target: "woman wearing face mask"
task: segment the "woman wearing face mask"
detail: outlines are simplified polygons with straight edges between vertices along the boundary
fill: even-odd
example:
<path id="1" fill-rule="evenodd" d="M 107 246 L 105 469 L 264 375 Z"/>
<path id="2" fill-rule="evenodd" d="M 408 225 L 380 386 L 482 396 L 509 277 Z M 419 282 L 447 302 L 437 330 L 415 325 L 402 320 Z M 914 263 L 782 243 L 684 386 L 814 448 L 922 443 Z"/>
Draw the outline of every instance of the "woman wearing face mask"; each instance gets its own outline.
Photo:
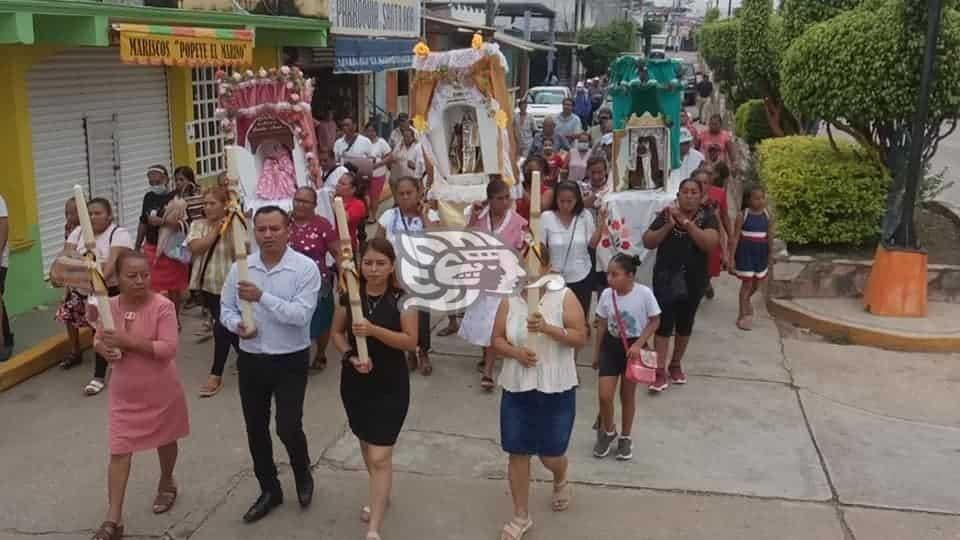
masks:
<path id="1" fill-rule="evenodd" d="M 586 180 L 587 170 L 587 164 L 591 157 L 591 141 L 588 132 L 582 132 L 577 137 L 575 144 L 574 150 L 570 152 L 567 166 L 568 170 L 567 179 L 578 183 Z"/>
<path id="2" fill-rule="evenodd" d="M 172 192 L 169 188 L 169 178 L 163 166 L 153 166 L 147 171 L 151 189 L 144 197 L 140 230 L 142 234 L 138 231 L 138 245 L 151 263 L 151 282 L 156 292 L 163 293 L 173 302 L 179 318 L 179 309 L 183 294 L 189 283 L 189 265 L 167 255 L 171 247 L 176 248 L 176 244 L 182 244 L 188 225 L 186 212 L 187 204 L 181 196 L 180 188 L 190 190 L 194 185 L 182 180 Z"/>
<path id="3" fill-rule="evenodd" d="M 102 263 L 103 273 L 110 297 L 119 293 L 115 273 L 115 261 L 122 252 L 130 250 L 133 246 L 129 231 L 114 224 L 111 203 L 105 199 L 95 198 L 88 201 L 88 209 L 96 243 L 95 250 L 96 259 Z M 102 355 L 97 354 L 93 379 L 84 387 L 84 395 L 91 396 L 98 394 L 104 389 L 108 365 Z M 82 238 L 82 230 L 78 225 L 64 243 L 64 255 L 77 255 L 82 256 L 88 252 Z"/>

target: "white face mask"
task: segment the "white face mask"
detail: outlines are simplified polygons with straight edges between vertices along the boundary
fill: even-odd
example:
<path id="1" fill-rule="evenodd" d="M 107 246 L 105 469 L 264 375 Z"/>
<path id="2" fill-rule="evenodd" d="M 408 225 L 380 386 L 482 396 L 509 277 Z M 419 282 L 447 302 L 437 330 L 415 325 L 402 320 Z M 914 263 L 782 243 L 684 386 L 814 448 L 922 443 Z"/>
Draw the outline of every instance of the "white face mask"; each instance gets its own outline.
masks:
<path id="1" fill-rule="evenodd" d="M 169 192 L 167 184 L 160 184 L 158 185 L 150 185 L 150 191 L 157 195 L 165 195 Z"/>
<path id="2" fill-rule="evenodd" d="M 589 150 L 589 143 L 580 141 L 578 141 L 577 146 L 577 148 L 581 151 L 585 151 Z"/>

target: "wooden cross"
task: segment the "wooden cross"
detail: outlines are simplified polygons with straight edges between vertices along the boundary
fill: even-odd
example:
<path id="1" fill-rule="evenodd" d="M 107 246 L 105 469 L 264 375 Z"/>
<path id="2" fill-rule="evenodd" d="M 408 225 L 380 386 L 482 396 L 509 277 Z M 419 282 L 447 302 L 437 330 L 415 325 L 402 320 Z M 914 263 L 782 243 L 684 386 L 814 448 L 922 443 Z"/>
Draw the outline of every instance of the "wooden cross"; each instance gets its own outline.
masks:
<path id="1" fill-rule="evenodd" d="M 230 207 L 235 214 L 230 217 L 231 221 L 230 233 L 234 248 L 235 260 L 237 267 L 238 281 L 249 281 L 249 268 L 246 244 L 248 233 L 242 222 L 243 216 L 237 193 L 239 178 L 239 168 L 236 153 L 240 148 L 231 146 L 226 149 L 227 177 L 230 183 Z M 240 299 L 239 302 L 241 310 L 242 319 L 245 329 L 248 333 L 256 329 L 252 304 L 248 301 Z"/>
<path id="2" fill-rule="evenodd" d="M 334 200 L 334 209 L 341 250 L 340 266 L 345 276 L 351 311 L 351 318 L 355 323 L 364 319 L 361 302 L 358 276 L 354 271 L 356 267 L 352 241 L 347 216 L 342 198 L 338 196 Z M 369 364 L 369 355 L 367 345 L 367 340 L 365 336 L 356 336 L 358 358 L 361 364 Z"/>
<path id="3" fill-rule="evenodd" d="M 114 330 L 115 326 L 109 302 L 109 297 L 106 285 L 103 280 L 103 263 L 96 256 L 96 240 L 82 186 L 74 185 L 74 196 L 84 244 L 88 259 L 92 261 L 93 266 L 91 270 L 95 273 L 91 277 L 93 293 L 96 299 L 101 323 L 105 330 Z"/>

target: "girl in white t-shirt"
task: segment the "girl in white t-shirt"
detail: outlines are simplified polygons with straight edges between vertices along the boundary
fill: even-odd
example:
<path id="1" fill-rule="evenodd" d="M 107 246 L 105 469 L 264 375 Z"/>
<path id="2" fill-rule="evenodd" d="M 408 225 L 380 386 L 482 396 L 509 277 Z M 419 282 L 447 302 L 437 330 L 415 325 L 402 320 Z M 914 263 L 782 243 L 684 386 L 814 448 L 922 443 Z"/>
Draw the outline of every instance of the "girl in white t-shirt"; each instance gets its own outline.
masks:
<path id="1" fill-rule="evenodd" d="M 597 326 L 596 355 L 592 366 L 600 371 L 598 388 L 600 413 L 594 457 L 603 457 L 608 455 L 617 436 L 614 418 L 614 396 L 619 382 L 621 386 L 622 433 L 619 439 L 616 456 L 619 461 L 632 459 L 632 443 L 630 437 L 636 406 L 636 384 L 625 377 L 628 357 L 638 357 L 659 326 L 661 310 L 652 291 L 644 285 L 635 282 L 636 270 L 640 263 L 639 257 L 618 253 L 608 265 L 607 278 L 610 286 L 601 293 L 596 310 Z"/>
<path id="2" fill-rule="evenodd" d="M 113 224 L 112 206 L 107 199 L 95 198 L 88 202 L 88 208 L 95 239 L 95 252 L 97 260 L 101 262 L 103 276 L 108 288 L 110 297 L 119 293 L 115 271 L 115 262 L 121 252 L 133 249 L 134 244 L 130 234 L 125 228 Z M 104 389 L 107 372 L 107 361 L 97 353 L 93 378 L 84 389 L 84 393 L 89 396 L 96 395 Z M 76 227 L 65 242 L 63 253 L 68 256 L 73 254 L 84 255 L 87 250 L 82 238 L 81 227 Z"/>
<path id="3" fill-rule="evenodd" d="M 422 201 L 422 186 L 417 178 L 406 176 L 398 179 L 395 186 L 396 191 L 394 195 L 397 204 L 383 213 L 378 221 L 377 237 L 386 238 L 395 248 L 399 234 L 423 231 L 440 223 L 439 215 L 436 211 L 427 207 Z M 407 361 L 411 369 L 419 368 L 424 377 L 432 374 L 432 366 L 429 356 L 431 331 L 429 311 L 421 310 L 419 316 L 418 354 L 408 353 Z"/>
<path id="4" fill-rule="evenodd" d="M 368 207 L 371 221 L 376 218 L 377 211 L 381 202 L 381 195 L 389 173 L 388 167 L 390 163 L 392 150 L 388 141 L 378 136 L 376 126 L 372 123 L 368 123 L 365 128 L 365 134 L 371 143 L 370 156 L 373 160 L 373 169 L 368 194 L 371 203 Z"/>

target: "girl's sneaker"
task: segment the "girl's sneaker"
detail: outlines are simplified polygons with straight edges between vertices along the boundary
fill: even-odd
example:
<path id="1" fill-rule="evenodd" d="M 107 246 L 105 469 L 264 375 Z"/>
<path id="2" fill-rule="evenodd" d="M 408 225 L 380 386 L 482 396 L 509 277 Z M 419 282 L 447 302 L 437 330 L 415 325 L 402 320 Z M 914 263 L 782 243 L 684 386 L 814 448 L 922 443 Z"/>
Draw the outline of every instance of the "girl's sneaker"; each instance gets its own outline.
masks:
<path id="1" fill-rule="evenodd" d="M 632 459 L 633 456 L 632 451 L 632 440 L 628 437 L 621 437 L 618 441 L 618 446 L 615 458 L 618 460 L 624 461 Z"/>
<path id="2" fill-rule="evenodd" d="M 617 433 L 615 432 L 611 434 L 606 433 L 602 428 L 597 431 L 597 440 L 594 448 L 593 455 L 598 458 L 606 457 L 609 454 L 614 441 L 617 440 Z"/>
<path id="3" fill-rule="evenodd" d="M 687 383 L 687 378 L 680 364 L 676 364 L 669 367 L 669 373 L 671 382 L 675 384 L 681 385 Z"/>
<path id="4" fill-rule="evenodd" d="M 667 378 L 666 370 L 658 368 L 656 371 L 655 381 L 648 386 L 649 391 L 655 393 L 659 393 L 665 390 L 669 385 Z"/>

